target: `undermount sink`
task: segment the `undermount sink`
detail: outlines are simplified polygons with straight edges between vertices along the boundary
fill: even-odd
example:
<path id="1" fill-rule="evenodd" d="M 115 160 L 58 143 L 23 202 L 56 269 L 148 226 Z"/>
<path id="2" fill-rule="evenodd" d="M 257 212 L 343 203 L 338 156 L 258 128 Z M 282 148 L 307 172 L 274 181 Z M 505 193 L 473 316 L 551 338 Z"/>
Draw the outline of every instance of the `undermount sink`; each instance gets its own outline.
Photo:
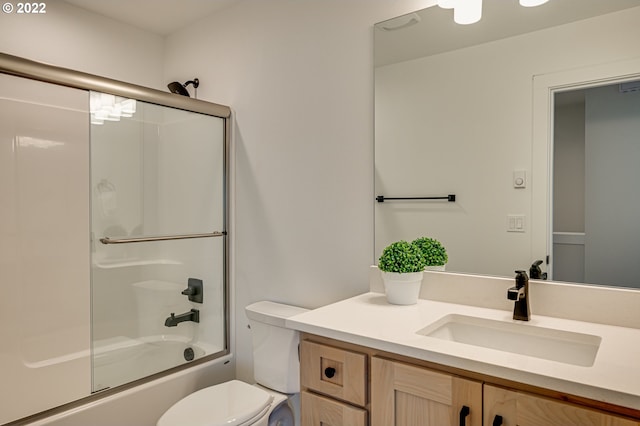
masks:
<path id="1" fill-rule="evenodd" d="M 501 321 L 456 314 L 450 314 L 418 331 L 417 334 L 439 339 L 533 357 L 581 366 L 589 367 L 593 365 L 601 342 L 601 337 L 592 335 L 540 327 L 526 323 L 520 323 Z"/>

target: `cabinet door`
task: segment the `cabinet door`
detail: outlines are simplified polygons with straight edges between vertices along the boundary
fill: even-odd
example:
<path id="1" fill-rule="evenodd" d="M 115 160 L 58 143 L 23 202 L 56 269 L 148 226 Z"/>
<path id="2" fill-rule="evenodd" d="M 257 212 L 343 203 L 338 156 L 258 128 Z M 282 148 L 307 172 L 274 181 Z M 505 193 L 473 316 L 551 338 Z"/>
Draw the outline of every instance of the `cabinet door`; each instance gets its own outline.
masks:
<path id="1" fill-rule="evenodd" d="M 373 356 L 371 366 L 371 426 L 378 426 L 482 426 L 482 383 L 460 378 L 419 367 L 379 358 Z"/>
<path id="2" fill-rule="evenodd" d="M 580 407 L 570 404 L 487 385 L 484 385 L 485 416 L 483 424 L 493 426 L 640 426 L 640 422 L 626 419 L 593 410 Z"/>
<path id="3" fill-rule="evenodd" d="M 367 426 L 367 412 L 362 409 L 305 391 L 301 392 L 301 422 L 302 426 Z"/>

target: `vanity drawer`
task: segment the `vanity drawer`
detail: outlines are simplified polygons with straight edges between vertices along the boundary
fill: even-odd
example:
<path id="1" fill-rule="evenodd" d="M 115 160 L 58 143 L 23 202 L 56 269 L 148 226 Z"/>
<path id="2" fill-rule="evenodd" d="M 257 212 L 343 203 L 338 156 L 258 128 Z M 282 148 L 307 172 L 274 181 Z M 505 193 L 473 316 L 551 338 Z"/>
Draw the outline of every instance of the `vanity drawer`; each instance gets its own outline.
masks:
<path id="1" fill-rule="evenodd" d="M 367 411 L 363 409 L 351 406 L 347 404 L 305 391 L 301 391 L 301 422 L 302 426 L 320 426 L 324 425 L 341 426 L 367 426 Z"/>
<path id="2" fill-rule="evenodd" d="M 365 354 L 315 343 L 303 340 L 300 347 L 301 361 L 301 384 L 303 388 L 307 388 L 326 395 L 364 407 L 367 402 L 367 359 Z"/>

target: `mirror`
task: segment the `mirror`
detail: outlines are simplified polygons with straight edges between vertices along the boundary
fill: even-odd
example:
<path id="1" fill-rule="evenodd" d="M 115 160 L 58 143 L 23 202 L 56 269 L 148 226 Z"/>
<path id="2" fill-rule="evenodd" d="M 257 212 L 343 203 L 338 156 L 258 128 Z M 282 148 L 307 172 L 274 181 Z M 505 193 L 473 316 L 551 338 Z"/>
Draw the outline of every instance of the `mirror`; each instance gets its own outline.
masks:
<path id="1" fill-rule="evenodd" d="M 385 246 L 394 241 L 425 236 L 436 238 L 446 246 L 449 256 L 447 271 L 512 276 L 515 269 L 527 269 L 535 261 L 550 257 L 551 265 L 541 265 L 553 277 L 551 180 L 553 165 L 551 160 L 553 93 L 591 85 L 604 84 L 593 70 L 606 64 L 619 80 L 640 75 L 640 67 L 630 73 L 627 66 L 616 66 L 637 58 L 635 42 L 640 36 L 640 9 L 636 0 L 553 0 L 534 8 L 521 7 L 516 0 L 484 0 L 482 21 L 468 26 L 454 24 L 452 12 L 435 6 L 375 25 L 375 195 L 387 198 L 456 196 L 455 203 L 444 200 L 407 200 L 375 202 L 375 262 Z M 543 105 L 544 113 L 534 113 L 535 81 L 576 69 L 575 79 L 547 91 L 550 100 Z M 604 281 L 597 284 L 640 287 L 640 283 L 623 283 Z M 546 126 L 543 131 L 535 123 L 541 116 Z"/>

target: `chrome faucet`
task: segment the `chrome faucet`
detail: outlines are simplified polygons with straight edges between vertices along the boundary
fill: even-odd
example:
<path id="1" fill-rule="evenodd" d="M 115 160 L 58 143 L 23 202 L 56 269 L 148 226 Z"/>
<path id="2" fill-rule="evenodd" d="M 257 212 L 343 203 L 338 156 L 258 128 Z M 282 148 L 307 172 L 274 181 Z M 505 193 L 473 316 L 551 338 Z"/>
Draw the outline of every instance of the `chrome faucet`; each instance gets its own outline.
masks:
<path id="1" fill-rule="evenodd" d="M 509 300 L 514 300 L 515 302 L 513 317 L 514 320 L 529 321 L 531 314 L 529 302 L 529 280 L 526 272 L 522 270 L 518 270 L 515 277 L 516 283 L 515 287 L 509 288 L 507 295 Z"/>
<path id="2" fill-rule="evenodd" d="M 194 322 L 199 323 L 199 310 L 191 309 L 189 312 L 177 315 L 175 313 L 171 313 L 170 317 L 165 320 L 165 327 L 173 327 L 177 326 L 180 322 L 190 321 Z"/>

